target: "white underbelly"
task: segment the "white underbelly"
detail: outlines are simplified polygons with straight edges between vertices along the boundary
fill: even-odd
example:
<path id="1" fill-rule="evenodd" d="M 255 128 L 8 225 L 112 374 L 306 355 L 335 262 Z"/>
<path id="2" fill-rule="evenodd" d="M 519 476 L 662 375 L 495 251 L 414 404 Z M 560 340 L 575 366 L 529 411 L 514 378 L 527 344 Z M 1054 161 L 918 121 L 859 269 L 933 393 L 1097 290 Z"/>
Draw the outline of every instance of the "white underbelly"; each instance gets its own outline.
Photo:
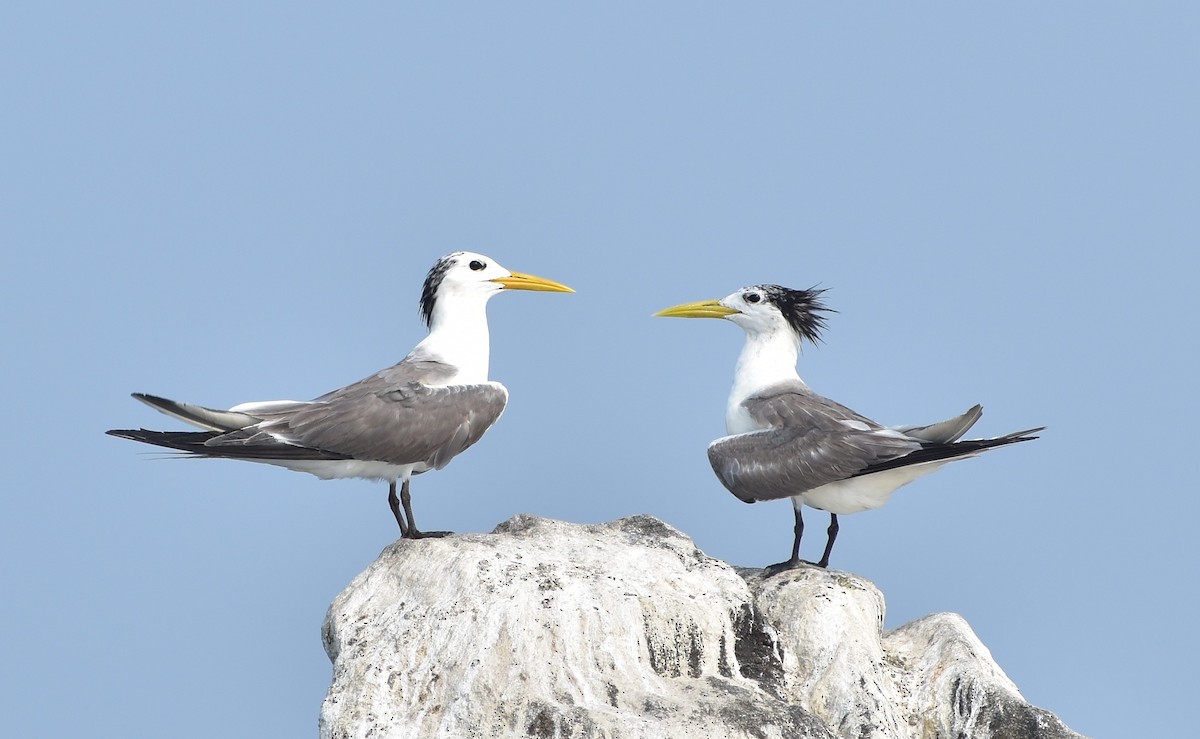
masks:
<path id="1" fill-rule="evenodd" d="M 347 459 L 349 460 L 252 460 L 286 468 L 295 471 L 308 473 L 323 479 L 361 478 L 375 480 L 405 480 L 412 474 L 426 471 L 428 467 L 423 463 L 404 465 L 398 465 L 377 461 Z"/>
<path id="2" fill-rule="evenodd" d="M 918 478 L 935 471 L 945 464 L 954 460 L 940 460 L 897 468 L 830 483 L 813 489 L 793 498 L 794 503 L 800 502 L 813 508 L 840 515 L 854 513 L 877 508 L 885 505 L 894 491 Z"/>

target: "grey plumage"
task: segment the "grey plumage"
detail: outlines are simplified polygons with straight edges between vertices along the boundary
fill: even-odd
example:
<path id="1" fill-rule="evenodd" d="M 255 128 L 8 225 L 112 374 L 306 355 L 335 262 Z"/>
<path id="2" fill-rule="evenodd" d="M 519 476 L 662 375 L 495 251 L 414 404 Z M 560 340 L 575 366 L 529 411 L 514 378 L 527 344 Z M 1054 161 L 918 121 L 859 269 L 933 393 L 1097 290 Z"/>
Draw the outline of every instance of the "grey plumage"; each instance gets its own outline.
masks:
<path id="1" fill-rule="evenodd" d="M 1031 429 L 989 439 L 957 441 L 983 413 L 978 404 L 960 416 L 938 423 L 906 430 L 888 428 L 834 401 L 816 394 L 800 381 L 773 386 L 744 400 L 743 407 L 764 430 L 722 437 L 708 446 L 710 464 L 723 485 L 743 502 L 752 502 L 794 497 L 828 484 L 908 466 L 939 464 L 980 454 L 988 449 L 1035 438 L 1030 435 L 1043 429 Z M 833 513 L 851 513 L 863 509 L 851 504 L 846 510 L 829 510 Z"/>
<path id="2" fill-rule="evenodd" d="M 982 416 L 982 405 L 976 404 L 963 414 L 944 421 L 922 426 L 905 426 L 895 427 L 897 431 L 932 443 L 949 443 L 959 440 Z"/>
<path id="3" fill-rule="evenodd" d="M 223 432 L 232 431 L 255 423 L 258 419 L 248 414 L 225 410 L 213 409 L 142 393 L 133 393 L 132 397 L 143 402 L 161 412 L 198 427 Z"/>
<path id="4" fill-rule="evenodd" d="M 284 459 L 351 459 L 399 466 L 419 465 L 418 471 L 443 468 L 452 458 L 472 446 L 501 415 L 507 402 L 507 391 L 499 384 L 428 386 L 424 383 L 451 373 L 437 362 L 402 362 L 351 385 L 306 402 L 275 402 L 251 413 L 214 410 L 144 394 L 133 394 L 138 399 L 182 420 L 231 423 L 245 418 L 249 423 L 230 428 L 218 428 L 205 435 L 194 432 L 167 432 L 114 430 L 107 433 L 206 457 L 269 460 L 278 454 Z"/>
<path id="5" fill-rule="evenodd" d="M 489 345 L 485 307 L 489 299 L 505 290 L 573 292 L 569 287 L 547 279 L 508 270 L 481 254 L 457 251 L 438 260 L 425 278 L 418 307 L 430 332 L 400 363 L 310 401 L 264 401 L 239 404 L 228 410 L 219 410 L 145 394 L 133 396 L 162 412 L 203 430 L 193 431 L 110 430 L 109 434 L 180 451 L 191 456 L 238 459 L 275 465 L 329 479 L 355 477 L 389 481 L 389 505 L 404 537 L 422 537 L 413 520 L 408 485 L 412 475 L 445 467 L 452 459 L 477 442 L 501 415 L 509 398 L 503 385 L 488 380 Z M 397 498 L 397 483 L 403 481 L 401 497 Z"/>
<path id="6" fill-rule="evenodd" d="M 383 462 L 394 465 L 420 464 L 430 469 L 441 469 L 455 456 L 476 442 L 500 416 L 507 401 L 507 390 L 497 384 L 429 386 L 425 384 L 453 372 L 437 362 L 403 362 L 307 403 L 298 403 L 262 411 L 260 423 L 214 439 L 208 446 L 271 444 L 276 439 L 285 443 L 334 452 L 355 459 Z"/>
<path id="7" fill-rule="evenodd" d="M 745 502 L 791 497 L 824 484 L 851 477 L 875 462 L 902 456 L 921 447 L 918 442 L 898 434 L 864 434 L 862 430 L 881 431 L 884 427 L 846 407 L 812 392 L 801 381 L 773 386 L 743 401 L 744 409 L 766 430 L 721 437 L 707 447 L 710 464 L 725 487 Z M 840 419 L 856 422 L 864 428 L 856 431 Z"/>
<path id="8" fill-rule="evenodd" d="M 978 404 L 961 415 L 934 424 L 888 428 L 840 404 L 812 392 L 795 370 L 802 342 L 819 342 L 828 309 L 821 300 L 823 289 L 794 290 L 771 284 L 747 286 L 721 299 L 678 304 L 655 314 L 666 317 L 724 319 L 741 326 L 747 337 L 738 360 L 726 410 L 727 436 L 715 440 L 708 448 L 709 461 L 721 484 L 744 502 L 791 498 L 795 523 L 791 558 L 769 569 L 778 571 L 800 565 L 799 549 L 804 527 L 801 508 L 805 505 L 831 513 L 827 542 L 817 566 L 826 567 L 839 529 L 838 515 L 874 509 L 884 505 L 895 490 L 955 460 L 976 456 L 990 449 L 1031 440 L 1041 427 L 988 439 L 959 440 L 983 414 Z"/>

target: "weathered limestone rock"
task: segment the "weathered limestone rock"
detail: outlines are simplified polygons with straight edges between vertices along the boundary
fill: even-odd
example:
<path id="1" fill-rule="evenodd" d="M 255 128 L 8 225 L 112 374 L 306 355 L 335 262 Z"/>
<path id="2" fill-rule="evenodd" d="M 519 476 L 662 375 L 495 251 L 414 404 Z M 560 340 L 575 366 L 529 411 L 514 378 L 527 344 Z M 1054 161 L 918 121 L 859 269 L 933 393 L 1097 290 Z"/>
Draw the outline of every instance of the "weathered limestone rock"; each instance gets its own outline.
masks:
<path id="1" fill-rule="evenodd" d="M 322 635 L 335 672 L 319 721 L 322 738 L 533 737 L 563 739 L 870 737 L 997 737 L 1053 739 L 1077 736 L 1050 713 L 1027 704 L 960 616 L 938 613 L 883 634 L 883 597 L 871 583 L 846 573 L 808 568 L 766 579 L 759 570 L 738 570 L 702 554 L 685 535 L 653 518 L 638 516 L 591 527 L 518 515 L 490 533 L 398 542 L 388 547 L 331 605 Z"/>

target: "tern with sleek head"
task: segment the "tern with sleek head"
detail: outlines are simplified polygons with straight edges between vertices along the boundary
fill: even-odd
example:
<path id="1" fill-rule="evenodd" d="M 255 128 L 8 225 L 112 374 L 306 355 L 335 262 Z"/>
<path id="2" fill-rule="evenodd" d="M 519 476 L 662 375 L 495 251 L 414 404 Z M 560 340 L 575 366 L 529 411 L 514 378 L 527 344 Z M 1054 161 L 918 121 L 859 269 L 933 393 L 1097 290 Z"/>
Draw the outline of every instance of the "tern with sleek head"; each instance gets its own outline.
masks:
<path id="1" fill-rule="evenodd" d="M 957 417 L 926 426 L 889 428 L 812 391 L 798 375 L 796 365 L 802 341 L 819 342 L 828 309 L 821 300 L 821 289 L 796 290 L 768 284 L 746 287 L 722 299 L 683 304 L 660 311 L 656 316 L 722 318 L 739 325 L 746 334 L 726 409 L 727 435 L 709 444 L 708 458 L 720 482 L 744 503 L 791 497 L 794 508 L 794 542 L 790 559 L 767 569 L 776 572 L 800 566 L 799 549 L 803 531 L 802 504 L 831 513 L 826 546 L 817 566 L 826 567 L 839 529 L 837 516 L 882 507 L 896 489 L 955 460 L 976 456 L 990 449 L 1036 438 L 1037 428 L 988 439 L 958 440 L 983 414 L 979 404 Z"/>
<path id="2" fill-rule="evenodd" d="M 420 300 L 420 314 L 429 329 L 428 335 L 399 363 L 362 380 L 309 401 L 256 401 L 218 410 L 139 393 L 132 396 L 162 412 L 202 429 L 198 431 L 111 430 L 106 433 L 203 457 L 236 459 L 275 465 L 329 479 L 356 477 L 389 481 L 389 505 L 405 539 L 423 537 L 412 515 L 409 485 L 411 475 L 442 467 L 473 444 L 497 421 L 507 404 L 507 391 L 502 384 L 488 380 L 490 341 L 485 305 L 494 296 L 507 289 L 573 293 L 569 287 L 550 280 L 508 270 L 482 254 L 459 252 L 442 257 L 427 274 Z M 396 497 L 396 481 L 402 482 L 401 498 Z"/>

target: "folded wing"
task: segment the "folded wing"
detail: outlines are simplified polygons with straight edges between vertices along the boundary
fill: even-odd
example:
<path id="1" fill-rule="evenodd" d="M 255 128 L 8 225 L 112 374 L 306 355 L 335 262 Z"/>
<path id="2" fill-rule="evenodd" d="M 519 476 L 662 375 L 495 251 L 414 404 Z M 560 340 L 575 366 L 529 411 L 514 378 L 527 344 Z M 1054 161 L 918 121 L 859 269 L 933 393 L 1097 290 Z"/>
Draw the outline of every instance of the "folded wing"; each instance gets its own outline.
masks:
<path id="1" fill-rule="evenodd" d="M 507 391 L 499 383 L 429 386 L 425 382 L 445 379 L 453 371 L 435 362 L 404 362 L 312 401 L 270 401 L 247 403 L 222 411 L 143 394 L 134 396 L 165 413 L 206 430 L 202 432 L 160 432 L 143 430 L 113 430 L 110 434 L 204 456 L 267 460 L 322 459 L 352 459 L 376 461 L 399 465 L 421 464 L 438 470 L 479 439 L 501 415 L 507 402 Z"/>
<path id="2" fill-rule="evenodd" d="M 898 458 L 922 447 L 920 441 L 883 426 L 836 402 L 815 394 L 799 381 L 772 386 L 744 401 L 743 408 L 764 430 L 718 438 L 708 448 L 709 460 L 719 479 L 735 496 L 746 502 L 790 497 L 831 482 L 851 477 L 874 464 Z"/>
<path id="3" fill-rule="evenodd" d="M 770 388 L 744 401 L 743 408 L 764 429 L 717 439 L 708 448 L 709 461 L 724 486 L 745 503 L 791 497 L 834 482 L 913 465 L 939 464 L 980 454 L 988 449 L 1031 439 L 1041 428 L 1025 430 L 990 439 L 957 441 L 983 414 L 978 404 L 960 416 L 925 426 L 889 429 L 831 400 L 815 394 L 801 383 L 788 383 Z"/>

